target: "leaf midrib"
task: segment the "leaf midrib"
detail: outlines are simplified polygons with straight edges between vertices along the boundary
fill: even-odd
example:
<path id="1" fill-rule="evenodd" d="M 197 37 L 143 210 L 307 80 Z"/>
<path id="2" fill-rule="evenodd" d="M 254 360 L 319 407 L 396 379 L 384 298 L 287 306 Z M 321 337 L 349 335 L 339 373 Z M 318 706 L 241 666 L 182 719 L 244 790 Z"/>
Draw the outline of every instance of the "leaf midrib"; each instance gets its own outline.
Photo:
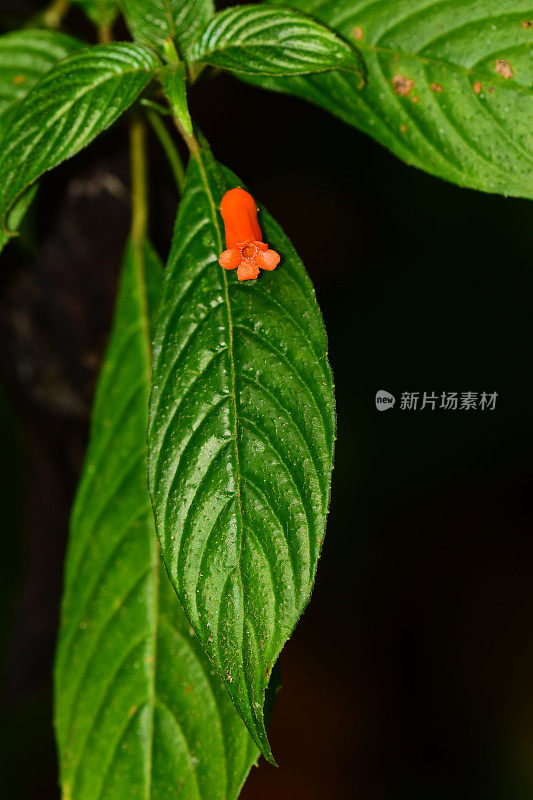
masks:
<path id="1" fill-rule="evenodd" d="M 235 364 L 234 341 L 234 324 L 229 295 L 228 279 L 225 270 L 221 270 L 224 289 L 224 300 L 228 322 L 228 331 L 229 339 L 228 352 L 230 364 L 231 384 L 231 400 L 233 412 L 232 438 L 233 438 L 236 463 L 236 491 L 237 503 L 239 511 L 240 532 L 239 548 L 240 548 L 238 573 L 242 591 L 243 591 L 242 578 L 240 566 L 242 560 L 243 538 L 243 529 L 244 525 L 242 504 L 241 487 L 242 480 L 239 455 L 237 424 L 237 378 Z M 202 181 L 209 204 L 214 228 L 216 232 L 218 251 L 222 253 L 223 247 L 222 233 L 217 215 L 217 207 L 212 193 L 205 166 L 203 162 L 201 147 L 194 155 L 198 164 Z"/>

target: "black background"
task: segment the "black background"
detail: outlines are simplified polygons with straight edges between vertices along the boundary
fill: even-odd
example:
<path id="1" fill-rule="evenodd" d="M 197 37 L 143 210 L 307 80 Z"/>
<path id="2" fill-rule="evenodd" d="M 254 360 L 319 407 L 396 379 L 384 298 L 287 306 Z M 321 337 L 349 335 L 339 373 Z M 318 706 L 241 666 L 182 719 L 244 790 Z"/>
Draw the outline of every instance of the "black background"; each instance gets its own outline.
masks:
<path id="1" fill-rule="evenodd" d="M 353 798 L 357 800 L 529 800 L 533 798 L 532 637 L 533 605 L 530 468 L 532 438 L 531 299 L 533 295 L 531 205 L 527 201 L 490 196 L 458 188 L 403 165 L 374 142 L 324 112 L 295 99 L 267 94 L 225 76 L 205 80 L 193 89 L 191 108 L 219 159 L 235 170 L 291 236 L 314 282 L 327 327 L 337 388 L 339 427 L 331 513 L 313 601 L 282 657 L 283 684 L 270 733 L 280 768 L 254 768 L 242 800 Z M 0 369 L 7 399 L 1 400 L 3 553 L 0 563 L 0 650 L 4 663 L 1 693 L 3 784 L 19 800 L 58 798 L 55 753 L 51 723 L 51 672 L 69 508 L 83 458 L 92 393 L 110 322 L 119 263 L 129 221 L 126 127 L 120 126 L 45 179 L 21 240 L 4 251 L 0 276 Z M 498 391 L 496 411 L 375 411 L 374 395 L 378 391 Z M 167 250 L 177 201 L 172 181 L 156 141 L 151 139 L 152 237 L 163 257 Z M 2 21 L 7 28 L 39 3 L 1 0 Z M 68 16 L 76 33 L 93 35 L 79 12 Z"/>

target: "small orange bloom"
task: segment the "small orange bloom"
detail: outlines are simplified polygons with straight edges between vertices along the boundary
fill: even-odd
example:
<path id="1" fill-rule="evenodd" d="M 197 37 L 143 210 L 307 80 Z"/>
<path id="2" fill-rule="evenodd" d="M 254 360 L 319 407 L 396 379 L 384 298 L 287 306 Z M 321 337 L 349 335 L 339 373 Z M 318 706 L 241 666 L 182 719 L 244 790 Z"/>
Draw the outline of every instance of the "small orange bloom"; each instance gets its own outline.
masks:
<path id="1" fill-rule="evenodd" d="M 220 209 L 225 225 L 226 250 L 222 252 L 219 258 L 220 265 L 227 270 L 237 269 L 237 276 L 240 281 L 258 278 L 259 268 L 271 271 L 279 264 L 280 257 L 277 252 L 268 248 L 268 244 L 262 241 L 262 235 L 257 218 L 257 208 L 253 197 L 246 191 L 241 188 L 234 188 L 225 193 L 222 199 Z"/>

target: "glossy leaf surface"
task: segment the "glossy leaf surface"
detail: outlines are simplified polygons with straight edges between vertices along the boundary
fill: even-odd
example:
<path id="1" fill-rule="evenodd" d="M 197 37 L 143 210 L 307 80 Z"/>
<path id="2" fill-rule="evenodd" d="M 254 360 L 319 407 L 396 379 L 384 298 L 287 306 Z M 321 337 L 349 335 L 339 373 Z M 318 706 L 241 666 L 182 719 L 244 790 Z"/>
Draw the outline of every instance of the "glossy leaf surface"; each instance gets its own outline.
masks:
<path id="1" fill-rule="evenodd" d="M 137 44 L 115 43 L 79 50 L 48 71 L 34 86 L 31 93 L 18 104 L 10 118 L 10 123 L 0 142 L 0 216 L 5 227 L 6 213 L 22 191 L 42 174 L 78 152 L 115 121 L 134 100 L 151 79 L 160 62 L 152 52 Z"/>
<path id="2" fill-rule="evenodd" d="M 7 107 L 13 102 L 22 98 L 39 78 L 58 62 L 81 47 L 82 43 L 72 37 L 57 32 L 42 30 L 23 29 L 0 36 L 0 126 L 2 122 L 2 116 Z"/>
<path id="3" fill-rule="evenodd" d="M 258 752 L 185 618 L 160 559 L 146 482 L 146 432 L 151 360 L 150 324 L 160 296 L 161 268 L 152 248 L 130 242 L 126 253 L 113 330 L 98 385 L 93 414 L 89 448 L 72 515 L 59 640 L 55 672 L 55 723 L 59 749 L 61 783 L 64 800 L 172 800 L 234 800 Z"/>
<path id="4" fill-rule="evenodd" d="M 296 75 L 337 69 L 349 72 L 358 86 L 363 84 L 363 67 L 361 59 L 356 50 L 332 31 L 307 15 L 288 9 L 256 5 L 233 6 L 217 14 L 208 25 L 192 49 L 191 59 L 238 72 L 261 75 Z"/>
<path id="5" fill-rule="evenodd" d="M 333 385 L 328 359 L 326 335 L 312 285 L 292 245 L 276 223 L 264 210 L 260 216 L 265 240 L 281 254 L 281 265 L 273 272 L 264 272 L 258 280 L 239 282 L 235 273 L 223 270 L 216 261 L 225 244 L 218 206 L 227 187 L 234 185 L 203 147 L 200 155 L 191 160 L 166 274 L 155 342 L 149 437 L 149 480 L 157 530 L 166 566 L 188 617 L 221 676 L 232 699 L 262 752 L 272 760 L 263 720 L 264 693 L 273 666 L 310 597 L 324 535 L 329 499 L 335 429 Z"/>
<path id="6" fill-rule="evenodd" d="M 533 5 L 529 0 L 348 0 L 293 0 L 293 4 L 330 26 L 359 47 L 367 66 L 367 84 L 361 92 L 349 75 L 340 72 L 285 80 L 262 80 L 260 85 L 297 95 L 317 103 L 375 138 L 408 163 L 463 186 L 516 196 L 533 197 Z"/>
<path id="7" fill-rule="evenodd" d="M 165 38 L 171 38 L 176 42 L 184 58 L 188 53 L 189 47 L 199 31 L 204 27 L 214 12 L 213 0 L 121 0 L 121 5 L 129 28 L 134 39 L 141 42 L 158 46 L 161 50 Z"/>

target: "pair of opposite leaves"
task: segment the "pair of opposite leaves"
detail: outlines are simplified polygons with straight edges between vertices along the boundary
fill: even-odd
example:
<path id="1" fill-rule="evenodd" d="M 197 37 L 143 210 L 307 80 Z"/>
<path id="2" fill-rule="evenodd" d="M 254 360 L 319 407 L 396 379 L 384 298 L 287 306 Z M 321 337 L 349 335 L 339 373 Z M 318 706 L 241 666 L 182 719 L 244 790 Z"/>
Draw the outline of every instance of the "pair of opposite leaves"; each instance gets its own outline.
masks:
<path id="1" fill-rule="evenodd" d="M 234 798 L 257 753 L 226 694 L 226 689 L 258 747 L 271 759 L 263 718 L 263 702 L 272 667 L 310 597 L 325 527 L 335 430 L 332 383 L 324 328 L 311 283 L 289 240 L 264 210 L 261 227 L 283 256 L 282 267 L 258 280 L 230 280 L 216 262 L 224 244 L 217 206 L 223 196 L 227 247 L 248 259 L 251 244 L 256 258 L 265 252 L 254 201 L 241 189 L 225 194 L 236 181 L 203 149 L 203 157 L 191 159 L 186 189 L 180 205 L 161 301 L 148 297 L 148 306 L 160 307 L 157 328 L 142 345 L 136 342 L 140 327 L 130 308 L 133 301 L 143 308 L 131 263 L 118 301 L 115 328 L 98 390 L 89 455 L 75 510 L 67 566 L 62 632 L 56 671 L 56 717 L 64 794 L 73 800 L 123 797 L 125 773 L 140 772 L 129 788 L 151 780 L 153 797 L 173 797 L 177 783 L 193 787 L 185 798 Z M 146 412 L 149 366 L 138 384 L 140 371 L 124 349 L 135 347 L 136 356 L 147 360 L 155 338 L 150 426 L 150 485 L 158 535 L 169 575 L 198 638 L 192 651 L 176 602 L 165 598 L 166 576 L 159 578 L 159 612 L 141 546 L 139 526 L 149 534 L 151 511 L 142 504 L 145 455 L 136 451 Z M 141 741 L 151 740 L 151 757 L 143 760 L 139 752 Z M 120 420 L 110 420 L 115 408 L 110 392 L 118 392 Z M 137 682 L 128 688 L 123 679 L 128 669 Z M 122 487 L 113 506 L 108 505 L 115 486 Z M 140 456 L 133 473 L 127 455 Z M 114 758 L 103 778 L 100 763 Z M 131 247 L 135 264 L 142 259 L 137 247 Z M 156 635 L 150 619 L 160 614 Z M 158 557 L 152 557 L 157 579 Z"/>

